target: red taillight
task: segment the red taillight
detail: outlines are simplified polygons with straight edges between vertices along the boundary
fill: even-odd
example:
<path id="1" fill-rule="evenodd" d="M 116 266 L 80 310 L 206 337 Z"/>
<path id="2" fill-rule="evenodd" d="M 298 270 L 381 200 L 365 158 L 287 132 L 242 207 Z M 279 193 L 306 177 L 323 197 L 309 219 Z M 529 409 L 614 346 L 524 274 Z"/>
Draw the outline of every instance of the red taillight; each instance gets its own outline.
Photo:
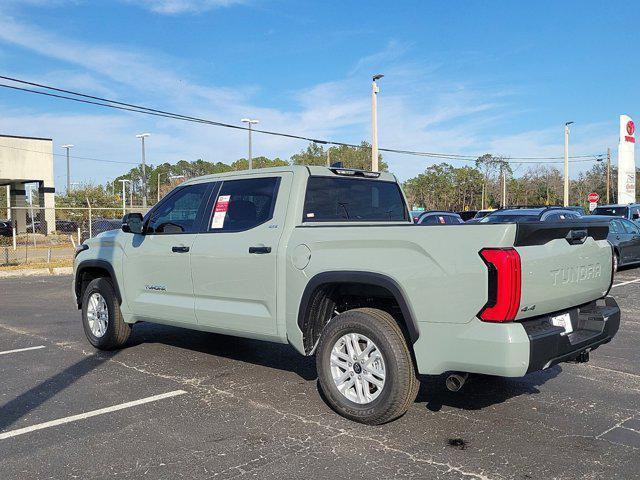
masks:
<path id="1" fill-rule="evenodd" d="M 487 248 L 478 252 L 489 269 L 488 301 L 478 315 L 483 321 L 502 322 L 514 320 L 518 312 L 521 294 L 521 264 L 518 252 L 512 248 Z"/>

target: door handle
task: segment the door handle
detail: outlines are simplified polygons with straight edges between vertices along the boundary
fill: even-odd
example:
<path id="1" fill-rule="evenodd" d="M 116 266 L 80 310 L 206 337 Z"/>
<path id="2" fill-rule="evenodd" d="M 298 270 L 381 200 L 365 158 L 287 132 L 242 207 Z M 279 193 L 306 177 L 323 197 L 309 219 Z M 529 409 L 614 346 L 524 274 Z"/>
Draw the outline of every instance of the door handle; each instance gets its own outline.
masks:
<path id="1" fill-rule="evenodd" d="M 253 247 L 249 247 L 249 253 L 252 254 L 266 254 L 271 253 L 271 247 L 259 246 L 255 246 Z"/>
<path id="2" fill-rule="evenodd" d="M 173 246 L 172 248 L 172 252 L 177 253 L 184 253 L 189 252 L 189 249 L 191 249 L 187 246 Z"/>

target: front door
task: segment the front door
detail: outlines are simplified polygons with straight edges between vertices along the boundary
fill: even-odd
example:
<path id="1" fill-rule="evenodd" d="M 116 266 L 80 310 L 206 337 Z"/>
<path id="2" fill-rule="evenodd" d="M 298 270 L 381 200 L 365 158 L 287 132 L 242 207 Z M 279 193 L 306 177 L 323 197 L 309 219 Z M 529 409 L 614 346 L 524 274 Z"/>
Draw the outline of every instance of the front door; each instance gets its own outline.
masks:
<path id="1" fill-rule="evenodd" d="M 174 324 L 195 324 L 193 289 L 191 273 L 190 250 L 201 227 L 203 213 L 211 188 L 211 184 L 202 183 L 178 188 L 172 192 L 153 208 L 145 223 L 145 235 L 132 235 L 126 244 L 123 268 L 124 287 L 127 291 L 128 305 L 136 320 L 143 320 Z"/>
<path id="2" fill-rule="evenodd" d="M 254 334 L 267 337 L 277 335 L 276 314 L 276 279 L 277 251 L 284 224 L 287 204 L 292 175 L 287 172 L 275 175 L 254 176 L 250 178 L 225 180 L 210 205 L 211 212 L 207 232 L 198 235 L 193 245 L 191 254 L 197 323 L 220 332 L 243 334 Z"/>

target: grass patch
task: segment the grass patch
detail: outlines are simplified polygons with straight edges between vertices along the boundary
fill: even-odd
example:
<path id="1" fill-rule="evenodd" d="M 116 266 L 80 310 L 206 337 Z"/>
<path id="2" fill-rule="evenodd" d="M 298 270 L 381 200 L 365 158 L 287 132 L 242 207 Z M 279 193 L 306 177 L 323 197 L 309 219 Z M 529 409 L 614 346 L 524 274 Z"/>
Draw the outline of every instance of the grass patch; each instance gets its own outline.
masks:
<path id="1" fill-rule="evenodd" d="M 4 264 L 0 264 L 0 271 L 6 271 L 28 269 L 53 268 L 64 267 L 69 267 L 73 266 L 73 258 L 57 258 L 56 259 L 52 259 L 50 263 L 41 260 L 36 260 L 24 263 L 9 263 L 9 265 Z"/>

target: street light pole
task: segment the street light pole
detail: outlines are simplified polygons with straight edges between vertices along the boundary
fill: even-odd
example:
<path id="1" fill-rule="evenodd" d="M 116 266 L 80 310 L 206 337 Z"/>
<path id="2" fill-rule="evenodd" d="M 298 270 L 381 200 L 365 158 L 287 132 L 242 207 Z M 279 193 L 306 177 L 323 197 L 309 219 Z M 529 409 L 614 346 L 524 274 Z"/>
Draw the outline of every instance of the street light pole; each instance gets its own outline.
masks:
<path id="1" fill-rule="evenodd" d="M 252 165 L 252 125 L 259 123 L 259 120 L 246 118 L 242 118 L 240 122 L 248 124 L 248 170 L 252 170 L 253 166 Z"/>
<path id="2" fill-rule="evenodd" d="M 608 205 L 610 202 L 610 179 L 611 157 L 611 153 L 610 148 L 607 148 L 607 164 L 606 185 L 606 199 Z"/>
<path id="3" fill-rule="evenodd" d="M 122 180 L 118 180 L 122 183 L 122 201 L 123 217 L 126 213 L 126 195 L 125 186 L 126 182 L 130 182 L 130 180 L 124 179 L 120 179 Z"/>
<path id="4" fill-rule="evenodd" d="M 145 138 L 150 136 L 149 132 L 136 135 L 136 137 L 141 139 L 142 155 L 142 177 L 143 191 L 142 196 L 143 208 L 147 208 L 147 186 L 146 169 L 145 146 Z"/>
<path id="5" fill-rule="evenodd" d="M 70 150 L 74 145 L 70 144 L 66 144 L 61 146 L 61 147 L 66 149 L 66 193 L 68 196 L 71 190 L 70 187 L 71 186 L 70 175 Z"/>
<path id="6" fill-rule="evenodd" d="M 157 177 L 157 202 L 161 201 L 160 200 L 160 178 L 163 172 L 158 172 Z"/>
<path id="7" fill-rule="evenodd" d="M 379 170 L 378 159 L 378 139 L 377 116 L 377 95 L 379 91 L 377 84 L 377 80 L 383 78 L 384 74 L 377 74 L 372 77 L 372 111 L 371 109 L 372 134 L 371 165 L 372 171 L 376 172 Z"/>
<path id="8" fill-rule="evenodd" d="M 565 207 L 569 205 L 569 164 L 568 160 L 569 154 L 569 126 L 575 122 L 571 121 L 565 123 L 565 129 L 564 160 L 564 205 Z"/>

